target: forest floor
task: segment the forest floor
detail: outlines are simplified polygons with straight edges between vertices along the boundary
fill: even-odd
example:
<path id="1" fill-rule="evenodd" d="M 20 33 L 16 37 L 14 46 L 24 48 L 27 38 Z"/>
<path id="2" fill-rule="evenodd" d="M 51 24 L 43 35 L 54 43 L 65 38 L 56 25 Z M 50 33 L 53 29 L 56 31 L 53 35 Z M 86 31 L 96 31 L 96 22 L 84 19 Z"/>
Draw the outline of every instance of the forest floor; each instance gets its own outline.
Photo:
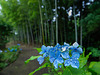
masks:
<path id="1" fill-rule="evenodd" d="M 34 61 L 30 61 L 28 64 L 24 64 L 24 60 L 25 61 L 32 56 L 36 56 L 40 53 L 36 52 L 38 51 L 32 48 L 33 47 L 21 46 L 22 50 L 22 51 L 19 56 L 17 60 L 5 68 L 5 69 L 0 72 L 0 75 L 27 75 L 31 72 L 38 68 L 40 65 L 39 65 L 37 60 L 35 59 Z M 44 68 L 39 71 L 38 71 L 33 75 L 43 75 L 41 74 L 47 73 L 47 68 Z"/>

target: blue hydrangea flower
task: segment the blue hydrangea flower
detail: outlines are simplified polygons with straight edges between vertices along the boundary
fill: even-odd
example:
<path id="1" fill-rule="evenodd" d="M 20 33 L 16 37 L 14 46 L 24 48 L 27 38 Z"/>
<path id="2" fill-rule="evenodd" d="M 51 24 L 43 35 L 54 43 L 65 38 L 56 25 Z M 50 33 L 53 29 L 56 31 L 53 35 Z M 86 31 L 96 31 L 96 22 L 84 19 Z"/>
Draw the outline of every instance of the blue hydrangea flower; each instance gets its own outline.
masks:
<path id="1" fill-rule="evenodd" d="M 11 49 L 10 52 L 13 52 L 14 49 Z"/>
<path id="2" fill-rule="evenodd" d="M 67 51 L 65 52 L 61 52 L 61 56 L 65 59 L 69 58 L 70 56 L 69 57 L 69 52 Z"/>
<path id="3" fill-rule="evenodd" d="M 44 59 L 41 55 L 38 59 L 37 57 L 37 60 L 41 66 L 42 62 L 43 64 Z"/>
<path id="4" fill-rule="evenodd" d="M 10 48 L 7 49 L 10 51 Z"/>
<path id="5" fill-rule="evenodd" d="M 17 49 L 15 49 L 15 51 L 16 53 Z"/>
<path id="6" fill-rule="evenodd" d="M 41 48 L 42 51 L 38 54 L 42 54 L 46 52 L 47 50 L 47 48 L 44 44 Z"/>
<path id="7" fill-rule="evenodd" d="M 4 51 L 0 50 L 0 54 L 1 53 Z"/>
<path id="8" fill-rule="evenodd" d="M 61 65 L 58 66 L 58 64 L 60 64 L 64 63 L 65 66 L 69 66 L 70 65 L 74 68 L 79 68 L 79 63 L 78 58 L 80 57 L 80 53 L 82 53 L 82 48 L 78 46 L 80 45 L 76 42 L 71 46 L 65 42 L 64 41 L 64 45 L 60 45 L 58 42 L 57 44 L 54 48 L 53 46 L 51 47 L 52 46 L 47 46 L 47 47 L 43 45 L 41 48 L 42 51 L 38 54 L 44 55 L 42 56 L 41 56 L 36 60 L 40 63 L 38 64 L 42 64 L 44 60 L 45 57 L 49 57 L 49 60 L 52 64 L 53 62 L 54 67 L 56 68 L 60 67 L 61 69 Z M 69 50 L 73 50 L 71 51 L 72 55 L 70 58 L 69 54 Z"/>
<path id="9" fill-rule="evenodd" d="M 64 41 L 64 46 L 69 46 L 69 44 L 65 42 Z"/>
<path id="10" fill-rule="evenodd" d="M 3 52 L 8 52 L 6 50 Z"/>
<path id="11" fill-rule="evenodd" d="M 62 53 L 56 48 L 52 48 L 52 49 L 49 53 L 49 59 L 52 64 L 53 62 L 54 67 L 57 68 L 58 68 L 58 64 L 62 64 L 64 61 L 60 54 Z"/>
<path id="12" fill-rule="evenodd" d="M 82 52 L 83 54 L 82 48 L 78 46 L 80 45 L 76 42 L 72 45 L 74 46 L 71 46 L 68 48 L 72 50 L 72 54 L 73 52 L 77 52 L 81 54 Z"/>
<path id="13" fill-rule="evenodd" d="M 19 46 L 20 46 L 20 44 L 16 44 Z"/>
<path id="14" fill-rule="evenodd" d="M 47 47 L 43 45 L 41 48 L 42 51 L 38 54 L 43 54 L 43 57 L 47 57 L 49 54 L 49 49 L 52 47 L 48 46 Z"/>
<path id="15" fill-rule="evenodd" d="M 21 51 L 23 50 L 21 49 L 20 49 Z"/>
<path id="16" fill-rule="evenodd" d="M 67 58 L 69 58 L 69 43 L 68 45 L 65 41 L 64 44 L 62 47 L 61 52 L 61 56 L 66 59 Z"/>
<path id="17" fill-rule="evenodd" d="M 78 59 L 80 56 L 81 55 L 77 52 L 73 52 L 72 55 L 72 57 L 68 58 L 70 59 L 65 60 L 64 65 L 67 66 L 71 65 L 73 68 L 77 68 L 78 70 L 79 66 L 79 62 Z"/>

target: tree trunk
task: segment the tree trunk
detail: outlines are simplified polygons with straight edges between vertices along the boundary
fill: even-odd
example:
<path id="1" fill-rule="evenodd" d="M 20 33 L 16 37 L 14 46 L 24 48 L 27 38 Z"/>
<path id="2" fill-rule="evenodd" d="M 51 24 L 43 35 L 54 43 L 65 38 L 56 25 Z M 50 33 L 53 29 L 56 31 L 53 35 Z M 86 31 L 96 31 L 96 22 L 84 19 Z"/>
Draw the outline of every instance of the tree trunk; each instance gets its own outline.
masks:
<path id="1" fill-rule="evenodd" d="M 58 20 L 57 16 L 58 18 L 57 13 L 57 0 L 55 0 L 55 8 L 56 12 L 55 10 L 56 22 L 56 43 L 58 43 Z"/>
<path id="2" fill-rule="evenodd" d="M 40 0 L 38 0 L 40 13 L 41 24 L 42 28 L 42 34 L 43 40 L 43 44 L 45 44 L 44 35 L 43 25 L 42 14 L 40 2 Z"/>
<path id="3" fill-rule="evenodd" d="M 30 29 L 31 36 L 32 44 L 34 44 L 33 41 L 34 43 L 33 38 L 33 34 L 31 25 L 29 19 L 28 21 Z"/>
<path id="4" fill-rule="evenodd" d="M 27 40 L 28 46 L 30 44 L 29 35 L 29 33 L 27 21 L 26 22 L 26 28 L 27 36 Z"/>
<path id="5" fill-rule="evenodd" d="M 75 5 L 73 5 L 73 12 L 74 16 L 75 28 L 75 41 L 78 42 L 77 37 L 77 26 L 76 21 L 75 10 Z"/>

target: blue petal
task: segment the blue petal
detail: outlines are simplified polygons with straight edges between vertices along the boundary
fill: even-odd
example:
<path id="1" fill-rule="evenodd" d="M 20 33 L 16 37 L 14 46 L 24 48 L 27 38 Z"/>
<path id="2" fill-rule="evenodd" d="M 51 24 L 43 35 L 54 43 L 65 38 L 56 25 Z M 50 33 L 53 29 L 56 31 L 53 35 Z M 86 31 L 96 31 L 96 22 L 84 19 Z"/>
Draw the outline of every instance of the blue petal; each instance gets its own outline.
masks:
<path id="1" fill-rule="evenodd" d="M 5 52 L 7 52 L 6 49 Z"/>
<path id="2" fill-rule="evenodd" d="M 74 50 L 74 47 L 72 46 L 67 47 L 72 50 Z"/>
<path id="3" fill-rule="evenodd" d="M 79 66 L 79 61 L 77 59 L 73 59 L 71 63 L 71 65 L 73 68 L 77 68 L 78 70 Z"/>
<path id="4" fill-rule="evenodd" d="M 77 51 L 80 53 L 83 53 L 82 48 L 80 47 L 78 49 L 77 47 Z"/>
<path id="5" fill-rule="evenodd" d="M 77 52 L 73 52 L 72 55 L 73 60 L 74 59 L 78 59 L 80 56 L 81 55 Z"/>
<path id="6" fill-rule="evenodd" d="M 63 65 L 59 65 L 60 69 L 62 66 Z"/>
<path id="7" fill-rule="evenodd" d="M 42 51 L 38 54 L 43 54 L 45 52 L 43 51 Z"/>
<path id="8" fill-rule="evenodd" d="M 7 49 L 10 50 L 10 48 Z"/>
<path id="9" fill-rule="evenodd" d="M 76 41 L 73 45 L 74 48 L 75 46 L 75 48 L 79 46 L 79 45 Z"/>
<path id="10" fill-rule="evenodd" d="M 67 66 L 68 66 L 72 63 L 70 63 L 70 59 L 67 60 L 66 59 L 64 65 Z"/>
<path id="11" fill-rule="evenodd" d="M 64 41 L 64 45 L 69 46 L 69 44 L 65 42 Z"/>
<path id="12" fill-rule="evenodd" d="M 63 58 L 61 57 L 59 57 L 56 59 L 59 64 L 60 62 L 60 64 L 64 62 Z"/>
<path id="13" fill-rule="evenodd" d="M 51 63 L 53 63 L 55 59 L 54 57 L 50 57 L 49 59 Z"/>
<path id="14" fill-rule="evenodd" d="M 48 46 L 47 46 L 47 51 L 52 47 Z"/>
<path id="15" fill-rule="evenodd" d="M 68 46 L 62 46 L 62 51 L 64 52 L 65 51 L 69 51 Z"/>
<path id="16" fill-rule="evenodd" d="M 49 57 L 55 57 L 55 52 L 50 51 L 49 53 Z"/>
<path id="17" fill-rule="evenodd" d="M 70 57 L 69 54 L 69 52 L 62 52 L 61 55 L 64 59 L 65 57 L 65 59 Z"/>
<path id="18" fill-rule="evenodd" d="M 20 46 L 20 44 L 16 44 L 19 46 Z"/>
<path id="19" fill-rule="evenodd" d="M 60 56 L 61 52 L 59 51 L 58 51 L 54 54 L 56 54 L 56 58 L 58 58 Z"/>
<path id="20" fill-rule="evenodd" d="M 37 57 L 37 60 L 41 66 L 42 62 L 43 64 L 44 59 L 41 55 L 38 59 Z"/>
<path id="21" fill-rule="evenodd" d="M 17 49 L 14 50 L 17 51 Z"/>
<path id="22" fill-rule="evenodd" d="M 58 63 L 56 59 L 53 64 L 55 68 L 58 68 Z"/>
<path id="23" fill-rule="evenodd" d="M 44 45 L 42 45 L 41 50 L 43 51 L 47 49 L 48 48 Z"/>
<path id="24" fill-rule="evenodd" d="M 48 53 L 44 53 L 43 56 L 43 57 L 47 57 L 48 55 Z"/>

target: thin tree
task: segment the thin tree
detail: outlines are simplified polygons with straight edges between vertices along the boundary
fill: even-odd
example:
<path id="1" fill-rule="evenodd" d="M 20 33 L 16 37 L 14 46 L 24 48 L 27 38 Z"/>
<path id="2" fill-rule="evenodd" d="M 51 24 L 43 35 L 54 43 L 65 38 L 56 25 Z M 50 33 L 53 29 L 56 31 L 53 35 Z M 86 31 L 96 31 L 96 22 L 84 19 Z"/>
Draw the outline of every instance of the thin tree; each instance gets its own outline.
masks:
<path id="1" fill-rule="evenodd" d="M 58 18 L 57 11 L 57 0 L 55 0 L 55 11 L 56 23 L 56 43 L 58 43 L 58 19 L 57 16 Z"/>
<path id="2" fill-rule="evenodd" d="M 38 0 L 40 13 L 41 22 L 42 30 L 42 34 L 43 40 L 43 44 L 45 44 L 44 36 L 43 25 L 42 14 L 40 2 L 40 0 Z"/>
<path id="3" fill-rule="evenodd" d="M 75 29 L 75 41 L 78 42 L 77 37 L 77 26 L 76 21 L 75 10 L 75 5 L 73 3 L 73 11 L 74 17 Z"/>

